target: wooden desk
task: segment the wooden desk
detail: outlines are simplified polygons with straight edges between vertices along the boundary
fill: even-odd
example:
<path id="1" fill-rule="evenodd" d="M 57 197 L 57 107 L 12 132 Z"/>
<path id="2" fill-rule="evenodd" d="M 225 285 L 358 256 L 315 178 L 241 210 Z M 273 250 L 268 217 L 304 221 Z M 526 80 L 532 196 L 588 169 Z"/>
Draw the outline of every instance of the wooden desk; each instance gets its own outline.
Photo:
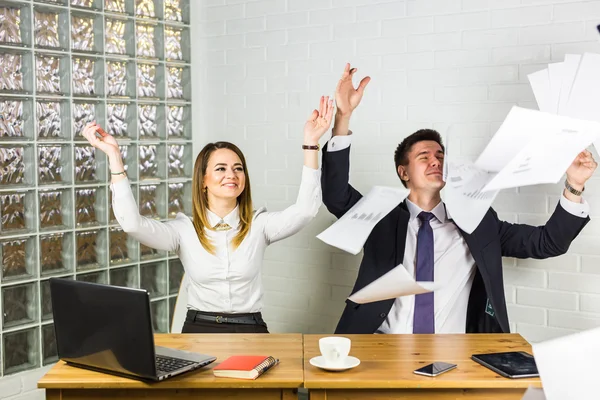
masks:
<path id="1" fill-rule="evenodd" d="M 500 376 L 470 359 L 472 354 L 491 352 L 514 351 L 528 351 L 531 355 L 531 346 L 518 334 L 471 334 L 469 335 L 343 335 L 353 340 L 350 355 L 357 357 L 361 360 L 361 364 L 353 369 L 342 372 L 327 372 L 313 366 L 308 361 L 313 357 L 319 355 L 318 339 L 327 335 L 304 335 L 304 345 L 305 387 L 309 389 L 310 400 L 340 400 L 359 399 L 388 400 L 400 398 L 405 399 L 480 399 L 520 399 L 528 386 L 542 387 L 539 378 L 525 379 L 509 379 Z M 457 368 L 436 377 L 428 377 L 414 374 L 413 371 L 434 361 L 443 361 L 457 364 Z"/>
<path id="2" fill-rule="evenodd" d="M 46 388 L 46 399 L 51 400 L 92 399 L 190 399 L 258 399 L 297 400 L 297 387 L 303 384 L 303 343 L 301 334 L 194 334 L 176 335 L 160 334 L 155 336 L 156 345 L 198 352 L 216 356 L 217 360 L 209 366 L 156 383 L 149 383 L 69 366 L 60 360 L 38 383 L 38 388 Z M 234 354 L 247 355 L 272 355 L 280 359 L 280 364 L 255 380 L 238 380 L 214 377 L 212 368 L 229 356 Z"/>

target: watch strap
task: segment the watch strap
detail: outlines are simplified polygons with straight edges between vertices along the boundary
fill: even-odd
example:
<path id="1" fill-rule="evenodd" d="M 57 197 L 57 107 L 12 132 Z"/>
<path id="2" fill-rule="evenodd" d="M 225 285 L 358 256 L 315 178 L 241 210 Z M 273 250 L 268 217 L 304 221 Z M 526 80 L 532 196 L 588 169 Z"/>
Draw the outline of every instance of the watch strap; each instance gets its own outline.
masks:
<path id="1" fill-rule="evenodd" d="M 584 189 L 583 187 L 581 191 L 574 188 L 569 184 L 568 180 L 565 180 L 565 189 L 576 196 L 581 196 L 583 192 L 585 190 L 585 186 Z"/>

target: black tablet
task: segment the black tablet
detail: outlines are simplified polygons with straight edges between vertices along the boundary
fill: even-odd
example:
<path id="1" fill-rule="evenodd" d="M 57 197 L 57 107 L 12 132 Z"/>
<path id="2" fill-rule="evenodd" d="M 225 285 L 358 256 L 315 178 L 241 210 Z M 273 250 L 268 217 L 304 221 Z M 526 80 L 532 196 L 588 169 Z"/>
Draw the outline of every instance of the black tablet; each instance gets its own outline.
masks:
<path id="1" fill-rule="evenodd" d="M 505 377 L 512 378 L 521 378 L 538 377 L 539 373 L 533 356 L 525 352 L 505 352 L 503 353 L 498 353 L 480 354 L 472 355 L 472 359 L 480 364 Z"/>

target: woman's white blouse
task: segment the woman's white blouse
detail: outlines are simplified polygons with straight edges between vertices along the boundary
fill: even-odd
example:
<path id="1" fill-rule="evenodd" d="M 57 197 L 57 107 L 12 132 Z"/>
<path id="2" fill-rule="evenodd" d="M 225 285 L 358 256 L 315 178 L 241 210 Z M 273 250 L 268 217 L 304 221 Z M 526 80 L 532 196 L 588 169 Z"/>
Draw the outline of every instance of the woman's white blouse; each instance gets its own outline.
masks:
<path id="1" fill-rule="evenodd" d="M 227 231 L 205 230 L 216 247 L 216 255 L 209 254 L 200 243 L 191 219 L 179 212 L 174 220 L 163 222 L 141 216 L 127 178 L 111 185 L 113 210 L 117 220 L 124 231 L 140 242 L 150 247 L 177 253 L 189 278 L 188 295 L 188 308 L 209 312 L 240 313 L 259 312 L 262 308 L 262 300 L 263 292 L 260 271 L 266 246 L 296 233 L 309 223 L 317 213 L 322 201 L 320 182 L 321 171 L 303 167 L 301 183 L 296 203 L 279 212 L 267 212 L 264 207 L 255 212 L 250 231 L 237 249 L 233 250 L 231 244 L 233 238 L 239 230 L 239 211 L 237 206 L 223 221 L 233 228 Z M 211 226 L 217 225 L 221 220 L 218 216 L 209 211 L 208 216 Z"/>

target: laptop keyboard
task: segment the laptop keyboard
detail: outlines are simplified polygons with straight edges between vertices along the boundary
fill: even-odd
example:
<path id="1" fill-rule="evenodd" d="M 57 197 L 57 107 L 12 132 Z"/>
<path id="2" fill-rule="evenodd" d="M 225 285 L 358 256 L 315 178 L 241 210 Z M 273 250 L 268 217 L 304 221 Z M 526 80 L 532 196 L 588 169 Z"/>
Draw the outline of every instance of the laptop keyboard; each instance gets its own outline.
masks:
<path id="1" fill-rule="evenodd" d="M 174 358 L 164 356 L 160 356 L 156 355 L 156 367 L 159 373 L 166 373 L 174 371 L 188 366 L 196 363 L 197 362 L 182 359 Z"/>

